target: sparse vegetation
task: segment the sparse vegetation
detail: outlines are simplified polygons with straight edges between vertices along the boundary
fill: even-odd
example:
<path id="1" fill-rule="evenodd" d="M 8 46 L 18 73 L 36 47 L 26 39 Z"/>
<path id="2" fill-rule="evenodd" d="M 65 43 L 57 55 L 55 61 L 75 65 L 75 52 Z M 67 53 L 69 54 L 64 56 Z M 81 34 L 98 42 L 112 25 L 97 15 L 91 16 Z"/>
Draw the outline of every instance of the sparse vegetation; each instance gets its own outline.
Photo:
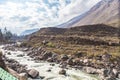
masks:
<path id="1" fill-rule="evenodd" d="M 97 24 L 99 25 L 91 25 L 76 27 L 74 29 L 74 27 L 67 30 L 63 29 L 59 29 L 63 32 L 61 33 L 56 32 L 57 28 L 46 28 L 42 29 L 36 33 L 31 35 L 31 37 L 29 39 L 29 44 L 31 44 L 31 46 L 36 47 L 36 46 L 38 47 L 42 46 L 47 50 L 60 54 L 75 54 L 79 52 L 83 52 L 87 53 L 86 57 L 96 57 L 96 56 L 104 54 L 106 52 L 112 55 L 112 57 L 120 56 L 120 45 L 117 31 L 118 29 L 114 27 L 109 26 L 101 24 Z M 44 40 L 49 42 L 45 45 L 41 44 Z M 46 33 L 47 30 L 47 35 Z M 51 32 L 52 30 L 52 34 Z M 112 34 L 111 32 L 112 30 Z"/>
<path id="2" fill-rule="evenodd" d="M 49 42 L 45 45 L 48 47 L 55 48 L 55 47 L 54 43 L 50 42 Z"/>

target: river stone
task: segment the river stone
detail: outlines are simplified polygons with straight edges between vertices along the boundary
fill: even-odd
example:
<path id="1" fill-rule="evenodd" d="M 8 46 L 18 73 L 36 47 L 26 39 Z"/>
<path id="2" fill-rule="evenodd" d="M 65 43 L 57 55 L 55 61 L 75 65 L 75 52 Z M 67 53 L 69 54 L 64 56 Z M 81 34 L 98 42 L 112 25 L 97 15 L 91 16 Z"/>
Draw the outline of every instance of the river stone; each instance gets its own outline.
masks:
<path id="1" fill-rule="evenodd" d="M 64 75 L 66 75 L 66 70 L 63 69 L 59 71 L 59 74 Z"/>
<path id="2" fill-rule="evenodd" d="M 47 72 L 51 72 L 51 69 L 48 69 Z"/>
<path id="3" fill-rule="evenodd" d="M 11 55 L 11 53 L 9 52 L 6 54 Z"/>
<path id="4" fill-rule="evenodd" d="M 19 54 L 19 55 L 16 56 L 18 57 L 23 57 L 24 55 L 23 54 Z"/>
<path id="5" fill-rule="evenodd" d="M 53 62 L 53 61 L 52 57 L 51 57 L 46 60 L 49 62 Z"/>
<path id="6" fill-rule="evenodd" d="M 32 78 L 37 78 L 39 76 L 39 72 L 36 70 L 34 69 L 32 69 L 28 71 L 28 75 Z"/>

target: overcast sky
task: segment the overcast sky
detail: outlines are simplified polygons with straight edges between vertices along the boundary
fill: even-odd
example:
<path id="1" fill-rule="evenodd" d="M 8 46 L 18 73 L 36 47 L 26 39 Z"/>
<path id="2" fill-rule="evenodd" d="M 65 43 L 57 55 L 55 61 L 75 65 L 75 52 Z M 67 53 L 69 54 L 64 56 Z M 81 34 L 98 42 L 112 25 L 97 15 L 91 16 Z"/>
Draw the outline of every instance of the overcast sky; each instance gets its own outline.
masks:
<path id="1" fill-rule="evenodd" d="M 4 28 L 5 27 L 15 33 L 19 34 L 23 31 L 29 29 L 37 28 L 48 27 L 54 26 L 62 23 L 67 21 L 72 18 L 78 15 L 80 15 L 86 11 L 87 11 L 98 2 L 101 0 L 0 0 L 0 28 Z"/>

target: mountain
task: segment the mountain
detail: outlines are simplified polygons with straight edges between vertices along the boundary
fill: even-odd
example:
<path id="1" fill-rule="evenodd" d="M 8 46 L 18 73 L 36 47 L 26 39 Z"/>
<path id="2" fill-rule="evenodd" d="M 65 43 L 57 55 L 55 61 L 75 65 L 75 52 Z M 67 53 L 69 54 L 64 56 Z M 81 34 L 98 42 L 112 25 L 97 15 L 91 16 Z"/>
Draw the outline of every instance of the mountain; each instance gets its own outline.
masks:
<path id="1" fill-rule="evenodd" d="M 86 13 L 82 14 L 84 15 L 80 15 L 76 17 L 75 17 L 67 22 L 64 23 L 56 26 L 56 27 L 61 28 L 67 28 L 67 27 L 72 25 L 79 21 L 81 19 L 88 14 Z"/>
<path id="2" fill-rule="evenodd" d="M 39 30 L 40 29 L 31 29 L 23 31 L 20 35 L 22 36 L 23 35 L 28 35 L 33 33 Z"/>
<path id="3" fill-rule="evenodd" d="M 94 6 L 87 12 L 72 19 L 67 22 L 57 26 L 58 27 L 66 27 L 66 28 L 78 26 L 85 25 L 100 24 L 104 24 L 116 27 L 119 27 L 120 23 L 120 8 L 119 3 L 120 5 L 120 0 L 103 0 L 101 1 Z"/>

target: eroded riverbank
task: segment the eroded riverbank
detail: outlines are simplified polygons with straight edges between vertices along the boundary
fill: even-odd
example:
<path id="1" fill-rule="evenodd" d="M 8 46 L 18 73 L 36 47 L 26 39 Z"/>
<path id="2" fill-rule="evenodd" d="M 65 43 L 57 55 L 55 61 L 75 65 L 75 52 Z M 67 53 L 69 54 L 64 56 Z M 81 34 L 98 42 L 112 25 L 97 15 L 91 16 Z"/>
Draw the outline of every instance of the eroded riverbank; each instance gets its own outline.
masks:
<path id="1" fill-rule="evenodd" d="M 31 58 L 25 54 L 26 53 L 22 51 L 18 51 L 17 48 L 15 51 L 7 50 L 2 49 L 2 47 L 5 47 L 3 46 L 0 47 L 2 51 L 5 55 L 7 57 L 11 59 L 14 59 L 20 63 L 20 64 L 27 65 L 27 69 L 37 69 L 35 70 L 39 71 L 39 75 L 45 78 L 43 79 L 42 80 L 98 80 L 99 80 L 97 76 L 90 75 L 83 72 L 82 71 L 71 68 L 65 69 L 67 74 L 66 73 L 66 77 L 65 75 L 60 75 L 59 72 L 62 68 L 58 67 L 61 65 L 54 63 L 50 63 L 43 61 L 36 62 Z M 34 80 L 41 80 L 39 77 L 39 79 L 31 79 Z M 11 54 L 8 55 L 9 51 Z M 19 55 L 24 55 L 22 56 L 17 56 Z M 54 64 L 54 66 L 52 65 L 50 64 Z"/>

